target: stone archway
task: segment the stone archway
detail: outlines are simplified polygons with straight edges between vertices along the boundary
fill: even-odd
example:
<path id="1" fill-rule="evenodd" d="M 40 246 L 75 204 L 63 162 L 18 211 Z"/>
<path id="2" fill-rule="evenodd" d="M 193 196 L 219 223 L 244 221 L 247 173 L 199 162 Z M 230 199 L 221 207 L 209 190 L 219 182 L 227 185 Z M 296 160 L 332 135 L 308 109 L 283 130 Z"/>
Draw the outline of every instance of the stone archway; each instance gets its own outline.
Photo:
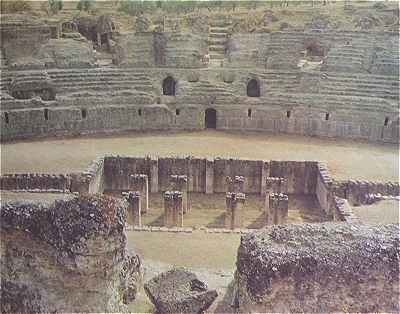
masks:
<path id="1" fill-rule="evenodd" d="M 216 129 L 217 115 L 217 114 L 216 110 L 212 108 L 209 108 L 205 110 L 205 128 L 208 129 Z"/>

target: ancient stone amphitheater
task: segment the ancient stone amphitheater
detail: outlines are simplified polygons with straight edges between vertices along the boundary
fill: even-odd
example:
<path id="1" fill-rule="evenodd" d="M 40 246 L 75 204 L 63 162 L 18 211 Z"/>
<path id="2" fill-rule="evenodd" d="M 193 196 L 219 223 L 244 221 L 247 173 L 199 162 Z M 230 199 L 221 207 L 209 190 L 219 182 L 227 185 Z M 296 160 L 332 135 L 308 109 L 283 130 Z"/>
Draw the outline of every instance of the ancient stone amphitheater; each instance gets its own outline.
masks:
<path id="1" fill-rule="evenodd" d="M 396 2 L 297 2 L 229 2 L 197 8 L 194 3 L 185 11 L 167 12 L 160 0 L 152 8 L 127 16 L 117 10 L 119 3 L 112 1 L 98 2 L 96 10 L 85 14 L 76 10 L 77 2 L 67 2 L 59 13 L 43 15 L 46 2 L 31 4 L 31 11 L 9 12 L 3 0 L 1 20 L 1 77 L 0 82 L 2 161 L 0 184 L 3 199 L 1 210 L 1 311 L 6 313 L 25 312 L 150 312 L 169 313 L 360 312 L 399 312 L 399 232 L 398 221 L 399 181 L 396 177 L 399 137 L 399 12 Z M 305 150 L 312 149 L 313 136 L 338 155 L 345 161 L 347 145 L 354 147 L 355 154 L 366 155 L 361 172 L 377 167 L 385 173 L 383 181 L 371 175 L 365 181 L 351 175 L 337 178 L 319 152 L 305 158 L 270 158 L 255 142 L 250 151 L 217 158 L 216 154 L 194 156 L 198 131 L 207 129 L 212 138 L 231 131 L 238 144 L 245 131 L 249 142 L 259 136 L 277 137 L 285 135 L 306 143 Z M 167 155 L 162 145 L 138 155 L 120 155 L 121 150 L 92 148 L 95 157 L 85 170 L 74 165 L 98 139 L 110 142 L 109 133 L 120 134 L 146 142 L 160 134 L 194 134 L 189 147 L 183 150 L 171 143 Z M 60 159 L 48 157 L 67 144 L 71 167 Z M 372 210 L 377 219 L 374 225 L 364 216 Z M 396 213 L 388 221 L 383 203 Z M 46 166 L 32 165 L 36 153 Z M 37 153 L 34 145 L 50 145 Z M 47 167 L 67 171 L 36 171 Z M 282 157 L 297 153 L 294 147 Z M 367 149 L 357 151 L 357 145 L 366 145 Z"/>

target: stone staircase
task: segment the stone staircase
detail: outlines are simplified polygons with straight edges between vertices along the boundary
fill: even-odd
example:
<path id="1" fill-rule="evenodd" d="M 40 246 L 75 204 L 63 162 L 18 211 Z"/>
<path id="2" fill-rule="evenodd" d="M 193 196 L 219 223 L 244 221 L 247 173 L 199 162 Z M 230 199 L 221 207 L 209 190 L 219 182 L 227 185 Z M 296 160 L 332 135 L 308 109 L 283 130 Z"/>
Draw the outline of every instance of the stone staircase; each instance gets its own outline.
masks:
<path id="1" fill-rule="evenodd" d="M 155 90 L 147 74 L 139 70 L 108 67 L 107 68 L 85 69 L 61 70 L 49 70 L 48 72 L 56 87 L 57 91 L 57 95 L 61 95 L 73 97 L 104 96 L 130 96 L 147 98 L 149 100 L 153 99 Z"/>
<path id="2" fill-rule="evenodd" d="M 399 100 L 399 77 L 390 76 L 363 74 L 340 73 L 328 72 L 330 73 L 325 73 L 321 79 L 320 88 L 320 93 L 330 95 L 355 96 L 366 97 L 381 98 L 391 100 Z"/>
<path id="3" fill-rule="evenodd" d="M 210 57 L 210 61 L 209 66 L 219 66 L 223 61 L 225 57 L 225 50 L 229 32 L 230 32 L 230 22 L 223 16 L 216 16 L 210 20 L 208 39 L 208 44 L 209 44 L 208 48 Z"/>

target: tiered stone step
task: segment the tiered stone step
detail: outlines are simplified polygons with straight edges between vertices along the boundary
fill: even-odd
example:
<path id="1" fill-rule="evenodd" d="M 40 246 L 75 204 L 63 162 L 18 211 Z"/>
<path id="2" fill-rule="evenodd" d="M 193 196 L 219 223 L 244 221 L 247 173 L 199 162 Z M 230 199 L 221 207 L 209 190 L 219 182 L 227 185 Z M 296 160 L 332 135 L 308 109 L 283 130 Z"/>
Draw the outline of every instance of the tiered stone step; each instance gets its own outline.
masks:
<path id="1" fill-rule="evenodd" d="M 216 17 L 210 21 L 208 40 L 209 48 L 210 61 L 210 65 L 219 65 L 221 61 L 225 58 L 225 49 L 228 38 L 230 23 L 223 17 Z"/>
<path id="2" fill-rule="evenodd" d="M 201 52 L 205 50 L 205 47 L 199 43 L 204 43 L 204 39 L 202 35 L 189 33 L 170 33 L 167 39 L 164 53 L 165 57 L 165 61 L 167 66 L 176 67 L 184 67 L 201 66 Z"/>
<path id="3" fill-rule="evenodd" d="M 9 94 L 9 88 L 11 81 L 11 77 L 8 72 L 2 69 L 1 71 L 0 80 L 0 98 L 3 99 L 7 99 L 11 97 Z"/>
<path id="4" fill-rule="evenodd" d="M 272 92 L 290 92 L 294 91 L 298 88 L 300 80 L 299 72 L 282 72 L 268 72 L 257 74 L 265 83 L 265 88 L 267 93 Z"/>
<path id="5" fill-rule="evenodd" d="M 331 72 L 326 74 L 326 78 L 321 80 L 320 93 L 333 95 L 356 96 L 380 98 L 395 100 L 399 100 L 399 81 L 397 77 L 374 75 L 335 73 Z"/>
<path id="6" fill-rule="evenodd" d="M 54 83 L 57 89 L 58 94 L 65 95 L 77 96 L 77 97 L 86 95 L 88 93 L 96 95 L 107 94 L 126 94 L 130 93 L 145 96 L 152 96 L 154 92 L 154 88 L 148 76 L 144 72 L 140 72 L 136 70 L 116 68 L 108 67 L 109 68 L 97 69 L 85 69 L 63 70 L 49 70 L 48 72 Z"/>
<path id="7" fill-rule="evenodd" d="M 392 102 L 389 102 L 383 99 L 367 97 L 340 96 L 338 95 L 326 95 L 295 93 L 275 93 L 267 98 L 269 102 L 279 105 L 283 103 L 288 104 L 292 104 L 294 107 L 300 104 L 309 106 L 313 109 L 323 110 L 329 112 L 331 111 L 347 113 L 350 111 L 375 112 L 382 113 L 383 111 L 394 112 L 398 110 L 397 105 Z"/>
<path id="8" fill-rule="evenodd" d="M 343 46 L 339 46 L 331 49 L 328 54 L 324 67 L 326 69 L 351 69 L 358 70 L 362 70 L 364 63 L 364 58 L 366 54 L 364 47 Z"/>
<path id="9" fill-rule="evenodd" d="M 225 86 L 221 86 L 220 84 L 213 84 L 207 81 L 202 81 L 198 82 L 194 82 L 188 83 L 182 87 L 180 93 L 182 96 L 201 97 L 207 96 L 224 97 L 235 97 L 234 92 Z"/>
<path id="10" fill-rule="evenodd" d="M 296 60 L 300 53 L 302 49 L 303 43 L 303 34 L 299 33 L 275 33 L 277 34 L 272 34 L 266 50 L 267 55 L 270 57 L 268 62 L 270 67 L 277 68 L 281 66 L 287 67 L 289 65 L 294 68 L 297 67 Z"/>

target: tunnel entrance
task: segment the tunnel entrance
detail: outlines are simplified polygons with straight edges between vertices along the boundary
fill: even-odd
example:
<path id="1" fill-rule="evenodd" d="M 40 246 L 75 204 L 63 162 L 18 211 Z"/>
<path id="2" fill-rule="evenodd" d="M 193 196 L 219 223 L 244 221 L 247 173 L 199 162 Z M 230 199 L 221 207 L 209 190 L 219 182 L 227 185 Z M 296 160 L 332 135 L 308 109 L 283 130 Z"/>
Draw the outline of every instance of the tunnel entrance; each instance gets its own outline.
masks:
<path id="1" fill-rule="evenodd" d="M 215 109 L 209 108 L 205 110 L 205 127 L 208 129 L 216 129 L 216 115 L 217 113 Z"/>

